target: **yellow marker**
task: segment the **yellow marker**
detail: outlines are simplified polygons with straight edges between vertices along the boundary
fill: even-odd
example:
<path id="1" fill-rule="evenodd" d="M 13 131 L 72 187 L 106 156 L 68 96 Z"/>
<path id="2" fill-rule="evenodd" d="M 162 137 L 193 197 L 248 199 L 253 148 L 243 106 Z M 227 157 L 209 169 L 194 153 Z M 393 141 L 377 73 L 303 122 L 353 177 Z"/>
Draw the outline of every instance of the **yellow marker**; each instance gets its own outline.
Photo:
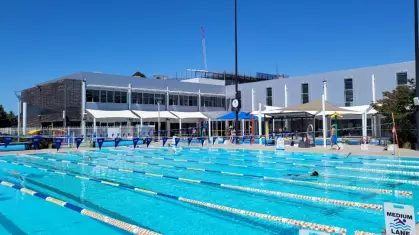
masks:
<path id="1" fill-rule="evenodd" d="M 185 181 L 193 183 L 202 183 L 198 180 L 195 180 L 183 178 L 179 178 L 179 180 L 184 181 Z"/>
<path id="2" fill-rule="evenodd" d="M 65 202 L 51 197 L 47 197 L 46 200 L 54 203 L 58 205 L 63 206 L 67 203 Z"/>
<path id="3" fill-rule="evenodd" d="M 106 181 L 101 181 L 101 183 L 114 186 L 119 186 L 119 184 L 114 183 Z"/>

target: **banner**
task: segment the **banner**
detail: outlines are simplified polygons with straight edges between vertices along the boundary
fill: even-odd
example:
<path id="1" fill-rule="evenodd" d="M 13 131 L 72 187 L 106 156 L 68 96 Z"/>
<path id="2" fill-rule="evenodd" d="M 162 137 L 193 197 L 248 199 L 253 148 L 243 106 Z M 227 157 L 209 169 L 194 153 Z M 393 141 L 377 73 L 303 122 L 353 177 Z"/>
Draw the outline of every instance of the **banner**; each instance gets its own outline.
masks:
<path id="1" fill-rule="evenodd" d="M 104 138 L 98 138 L 96 139 L 99 149 L 101 150 L 104 140 Z"/>
<path id="2" fill-rule="evenodd" d="M 39 145 L 41 140 L 42 140 L 42 137 L 40 136 L 33 136 L 32 139 L 33 145 L 34 143 L 34 148 L 35 150 L 39 149 Z"/>
<path id="3" fill-rule="evenodd" d="M 224 144 L 227 139 L 227 137 L 223 137 L 222 143 Z"/>
<path id="4" fill-rule="evenodd" d="M 236 138 L 238 137 L 234 136 L 233 135 L 231 142 L 231 143 L 235 144 L 236 142 Z"/>
<path id="5" fill-rule="evenodd" d="M 77 137 L 76 139 L 75 137 L 76 145 L 77 150 L 78 149 L 83 140 L 83 137 Z"/>
<path id="6" fill-rule="evenodd" d="M 6 149 L 9 144 L 13 139 L 13 137 L 4 137 L 4 145 Z"/>
<path id="7" fill-rule="evenodd" d="M 243 145 L 245 140 L 246 140 L 247 136 L 243 136 L 242 141 L 243 141 Z"/>
<path id="8" fill-rule="evenodd" d="M 148 148 L 153 139 L 151 138 L 147 138 L 146 141 L 147 148 Z"/>
<path id="9" fill-rule="evenodd" d="M 134 148 L 135 149 L 139 140 L 139 138 L 133 138 L 133 142 Z"/>
<path id="10" fill-rule="evenodd" d="M 166 137 L 162 138 L 162 142 L 164 148 L 165 146 L 165 145 L 168 139 L 169 138 Z"/>
<path id="11" fill-rule="evenodd" d="M 115 141 L 115 147 L 116 149 L 121 140 L 121 138 L 115 138 L 114 143 Z"/>
<path id="12" fill-rule="evenodd" d="M 57 152 L 58 152 L 60 148 L 63 141 L 63 138 L 55 138 L 54 141 L 56 146 Z"/>
<path id="13" fill-rule="evenodd" d="M 217 139 L 217 137 L 213 137 L 212 145 L 213 144 L 214 145 Z"/>
<path id="14" fill-rule="evenodd" d="M 190 137 L 186 140 L 188 141 L 188 145 L 190 145 L 193 138 L 194 137 Z"/>
<path id="15" fill-rule="evenodd" d="M 200 138 L 201 146 L 203 147 L 205 140 L 205 138 Z"/>
<path id="16" fill-rule="evenodd" d="M 177 147 L 180 140 L 180 138 L 175 138 L 175 147 Z"/>

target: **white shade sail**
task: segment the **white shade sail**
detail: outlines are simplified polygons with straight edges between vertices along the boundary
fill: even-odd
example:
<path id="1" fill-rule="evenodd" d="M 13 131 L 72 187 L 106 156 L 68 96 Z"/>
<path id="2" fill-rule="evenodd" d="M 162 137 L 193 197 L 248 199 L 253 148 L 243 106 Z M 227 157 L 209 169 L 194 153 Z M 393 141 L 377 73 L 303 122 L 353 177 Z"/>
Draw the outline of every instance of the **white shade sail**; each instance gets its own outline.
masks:
<path id="1" fill-rule="evenodd" d="M 203 114 L 204 113 L 198 112 L 183 112 L 171 111 L 174 115 L 181 119 L 208 119 L 208 117 Z"/>
<path id="2" fill-rule="evenodd" d="M 158 118 L 159 114 L 159 112 L 157 111 L 146 111 L 132 110 L 132 112 L 133 112 L 137 115 L 143 119 L 153 119 Z M 160 118 L 165 119 L 178 119 L 177 117 L 170 112 L 168 111 L 160 111 Z"/>
<path id="3" fill-rule="evenodd" d="M 129 110 L 120 110 L 116 111 L 106 110 L 102 110 L 86 109 L 87 112 L 91 114 L 94 118 L 99 119 L 121 118 L 134 119 L 139 119 L 139 117 L 134 114 Z"/>

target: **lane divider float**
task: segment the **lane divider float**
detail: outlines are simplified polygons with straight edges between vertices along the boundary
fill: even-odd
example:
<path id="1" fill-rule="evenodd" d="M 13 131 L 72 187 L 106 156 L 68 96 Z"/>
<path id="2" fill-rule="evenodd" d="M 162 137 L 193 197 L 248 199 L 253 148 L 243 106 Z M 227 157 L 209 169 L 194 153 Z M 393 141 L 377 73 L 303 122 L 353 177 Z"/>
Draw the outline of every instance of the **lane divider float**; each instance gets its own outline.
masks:
<path id="1" fill-rule="evenodd" d="M 347 231 L 346 229 L 338 227 L 319 224 L 276 216 L 245 210 L 229 207 L 211 203 L 190 199 L 185 197 L 181 197 L 150 190 L 144 188 L 136 187 L 127 184 L 110 181 L 106 181 L 89 176 L 81 175 L 69 174 L 65 173 L 64 175 L 76 178 L 82 180 L 87 180 L 103 184 L 104 185 L 114 187 L 119 187 L 138 192 L 151 195 L 159 196 L 167 198 L 184 202 L 190 204 L 196 205 L 221 211 L 263 219 L 283 224 L 294 226 L 301 228 L 309 228 L 315 230 L 339 234 L 346 235 Z M 52 170 L 45 170 L 49 172 L 56 173 L 56 171 Z M 157 234 L 155 233 L 141 233 L 144 234 Z M 36 167 L 32 167 L 32 168 L 40 169 Z"/>
<path id="2" fill-rule="evenodd" d="M 145 235 L 157 235 L 161 234 L 150 230 L 118 220 L 84 208 L 75 205 L 55 198 L 45 194 L 37 192 L 33 190 L 2 180 L 0 180 L 0 184 L 8 187 L 13 188 L 26 194 L 40 198 L 48 202 L 50 202 L 87 216 L 94 219 L 124 230 L 134 234 Z"/>
<path id="3" fill-rule="evenodd" d="M 200 184 L 213 186 L 221 188 L 235 189 L 241 191 L 253 192 L 271 195 L 288 198 L 298 199 L 306 201 L 311 201 L 337 205 L 343 206 L 382 211 L 382 205 L 357 202 L 341 200 L 318 197 L 296 194 L 288 193 L 277 191 L 266 190 L 254 188 L 225 184 L 222 184 L 214 182 L 191 179 L 168 175 L 157 174 L 155 173 L 143 171 L 133 170 L 111 167 L 107 167 L 107 169 L 120 171 L 123 172 L 130 172 L 138 174 L 141 174 L 153 177 L 165 178 L 196 184 Z M 29 164 L 17 163 L 19 162 L 6 161 L 7 163 L 19 165 L 23 166 Z M 92 164 L 88 165 L 94 168 L 98 167 L 103 167 L 102 165 Z M 70 161 L 71 164 L 78 164 L 81 162 Z M 54 170 L 55 171 L 54 172 L 59 174 L 63 172 Z M 231 174 L 231 172 L 224 172 L 224 174 Z M 106 184 L 110 184 L 112 183 L 106 182 L 100 182 Z M 31 167 L 36 169 L 39 167 L 31 166 Z M 62 160 L 57 160 L 57 162 L 62 162 Z M 241 174 L 234 174 L 239 176 L 243 174 Z"/>

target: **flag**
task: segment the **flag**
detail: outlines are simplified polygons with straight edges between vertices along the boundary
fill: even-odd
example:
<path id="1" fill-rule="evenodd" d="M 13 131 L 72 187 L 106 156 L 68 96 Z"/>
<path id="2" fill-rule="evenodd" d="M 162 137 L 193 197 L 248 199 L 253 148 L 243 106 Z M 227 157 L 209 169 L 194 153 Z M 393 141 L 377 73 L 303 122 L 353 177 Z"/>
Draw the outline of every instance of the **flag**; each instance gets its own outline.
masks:
<path id="1" fill-rule="evenodd" d="M 217 139 L 217 137 L 213 137 L 213 142 L 212 140 L 213 144 L 214 145 Z"/>
<path id="2" fill-rule="evenodd" d="M 205 138 L 200 138 L 201 146 L 203 147 L 205 140 Z"/>
<path id="3" fill-rule="evenodd" d="M 146 141 L 147 149 L 152 141 L 152 138 L 147 138 Z"/>
<path id="4" fill-rule="evenodd" d="M 133 142 L 134 148 L 135 149 L 137 144 L 139 140 L 139 138 L 133 138 Z"/>
<path id="5" fill-rule="evenodd" d="M 177 147 L 178 144 L 180 140 L 180 138 L 175 138 L 175 146 Z"/>
<path id="6" fill-rule="evenodd" d="M 42 140 L 42 137 L 40 136 L 33 136 L 32 139 L 33 145 L 34 143 L 34 148 L 35 150 L 39 149 L 39 145 L 41 140 Z"/>
<path id="7" fill-rule="evenodd" d="M 96 141 L 97 139 L 98 146 L 100 150 L 101 150 L 104 140 L 104 138 L 97 138 Z"/>
<path id="8" fill-rule="evenodd" d="M 77 150 L 78 149 L 83 140 L 83 137 L 77 137 L 76 139 L 75 137 L 76 145 Z"/>
<path id="9" fill-rule="evenodd" d="M 191 137 L 190 137 L 186 140 L 188 141 L 188 145 L 190 145 L 193 138 Z"/>
<path id="10" fill-rule="evenodd" d="M 58 152 L 60 148 L 63 141 L 63 138 L 55 138 L 54 141 L 56 146 L 57 152 Z"/>
<path id="11" fill-rule="evenodd" d="M 4 145 L 6 149 L 9 144 L 13 139 L 13 137 L 4 137 Z"/>
<path id="12" fill-rule="evenodd" d="M 163 147 L 164 147 L 168 139 L 169 138 L 165 137 L 162 139 L 163 143 L 162 141 Z"/>
<path id="13" fill-rule="evenodd" d="M 114 143 L 115 141 L 115 149 L 117 147 L 121 140 L 121 138 L 115 138 Z"/>

